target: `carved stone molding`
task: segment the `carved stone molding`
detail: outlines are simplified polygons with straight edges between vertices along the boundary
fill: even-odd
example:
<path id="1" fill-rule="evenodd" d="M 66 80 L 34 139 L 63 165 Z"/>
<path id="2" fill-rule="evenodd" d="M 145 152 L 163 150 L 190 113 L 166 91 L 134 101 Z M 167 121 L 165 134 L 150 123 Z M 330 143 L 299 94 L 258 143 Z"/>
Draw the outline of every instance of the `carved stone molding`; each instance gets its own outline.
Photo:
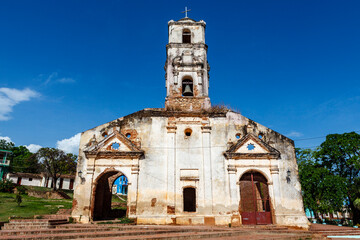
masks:
<path id="1" fill-rule="evenodd" d="M 131 174 L 139 174 L 140 169 L 139 166 L 135 166 L 131 168 Z"/>
<path id="2" fill-rule="evenodd" d="M 201 127 L 202 133 L 211 133 L 211 131 L 212 127 L 210 126 L 203 126 Z"/>
<path id="3" fill-rule="evenodd" d="M 229 174 L 236 174 L 237 170 L 235 166 L 236 165 L 228 165 L 227 171 L 228 169 Z"/>
<path id="4" fill-rule="evenodd" d="M 166 129 L 167 127 L 167 132 L 170 133 L 176 133 L 177 127 L 175 126 L 167 126 Z"/>
<path id="5" fill-rule="evenodd" d="M 270 169 L 270 173 L 273 174 L 279 174 L 279 168 L 276 166 L 272 166 Z"/>

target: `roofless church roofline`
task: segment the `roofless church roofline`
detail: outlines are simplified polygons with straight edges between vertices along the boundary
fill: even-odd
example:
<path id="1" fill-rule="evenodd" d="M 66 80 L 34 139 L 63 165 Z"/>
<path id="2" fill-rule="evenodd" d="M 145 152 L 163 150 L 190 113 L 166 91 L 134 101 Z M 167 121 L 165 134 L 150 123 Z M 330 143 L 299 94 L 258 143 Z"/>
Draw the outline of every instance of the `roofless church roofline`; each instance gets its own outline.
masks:
<path id="1" fill-rule="evenodd" d="M 169 21 L 168 43 L 166 47 L 165 79 L 166 89 L 165 108 L 148 108 L 119 118 L 86 131 L 81 134 L 72 216 L 76 221 L 87 223 L 96 220 L 122 217 L 117 209 L 112 207 L 111 201 L 112 197 L 111 190 L 114 183 L 119 176 L 125 176 L 128 180 L 127 211 L 121 211 L 138 224 L 176 224 L 187 225 L 198 224 L 217 225 L 274 224 L 308 229 L 308 221 L 304 212 L 300 185 L 297 175 L 297 166 L 293 141 L 282 135 L 223 106 L 211 106 L 209 95 L 209 66 L 205 41 L 205 31 L 206 23 L 202 20 L 197 22 L 187 17 L 188 8 L 185 8 L 185 17 L 177 21 Z"/>

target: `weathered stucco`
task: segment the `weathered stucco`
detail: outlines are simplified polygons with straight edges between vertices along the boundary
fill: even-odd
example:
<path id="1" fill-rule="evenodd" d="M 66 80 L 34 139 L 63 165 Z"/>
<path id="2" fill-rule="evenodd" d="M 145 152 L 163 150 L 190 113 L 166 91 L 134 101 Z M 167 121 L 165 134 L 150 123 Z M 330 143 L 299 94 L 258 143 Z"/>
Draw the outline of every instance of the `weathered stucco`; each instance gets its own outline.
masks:
<path id="1" fill-rule="evenodd" d="M 101 206 L 107 209 L 106 197 L 99 202 L 96 198 L 105 191 L 106 184 L 111 184 L 115 177 L 123 174 L 129 179 L 127 210 L 128 217 L 136 219 L 138 224 L 207 224 L 226 225 L 230 223 L 237 225 L 242 223 L 240 208 L 240 178 L 249 171 L 260 172 L 266 179 L 269 192 L 272 220 L 274 224 L 307 228 L 308 222 L 304 212 L 293 141 L 284 136 L 245 117 L 240 114 L 226 109 L 212 108 L 208 96 L 208 67 L 206 55 L 207 47 L 205 43 L 205 22 L 183 19 L 176 22 L 169 21 L 169 43 L 167 47 L 168 58 L 165 67 L 167 74 L 166 84 L 167 88 L 166 109 L 145 109 L 83 132 L 81 138 L 77 171 L 83 174 L 76 177 L 74 198 L 73 217 L 80 222 L 89 222 L 97 214 L 101 214 Z M 196 208 L 194 212 L 184 211 L 183 188 L 194 187 L 196 198 Z M 186 75 L 192 76 L 194 87 L 194 96 L 188 97 L 181 96 L 181 80 L 175 79 Z M 182 29 L 186 27 L 192 31 L 192 43 L 181 44 Z M 180 55 L 183 62 L 178 62 L 177 71 L 174 70 L 173 60 Z M 114 149 L 110 146 L 115 142 L 120 145 L 119 149 Z M 246 148 L 250 144 L 254 146 L 253 151 Z M 190 58 L 186 60 L 184 56 L 189 53 Z"/>

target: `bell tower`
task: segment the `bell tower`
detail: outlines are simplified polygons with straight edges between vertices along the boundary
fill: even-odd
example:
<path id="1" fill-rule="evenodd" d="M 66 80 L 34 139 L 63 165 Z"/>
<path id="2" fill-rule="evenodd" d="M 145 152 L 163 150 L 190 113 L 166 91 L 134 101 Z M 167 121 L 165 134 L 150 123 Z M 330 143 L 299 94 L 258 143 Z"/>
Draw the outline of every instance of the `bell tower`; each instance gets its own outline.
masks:
<path id="1" fill-rule="evenodd" d="M 210 98 L 208 97 L 209 79 L 209 72 L 210 68 L 207 59 L 207 46 L 205 43 L 205 30 L 206 24 L 202 19 L 198 22 L 192 19 L 186 17 L 176 21 L 172 20 L 168 22 L 168 31 L 169 41 L 166 47 L 167 55 L 165 66 L 166 87 L 167 91 L 165 106 L 166 110 L 197 111 L 211 108 Z"/>

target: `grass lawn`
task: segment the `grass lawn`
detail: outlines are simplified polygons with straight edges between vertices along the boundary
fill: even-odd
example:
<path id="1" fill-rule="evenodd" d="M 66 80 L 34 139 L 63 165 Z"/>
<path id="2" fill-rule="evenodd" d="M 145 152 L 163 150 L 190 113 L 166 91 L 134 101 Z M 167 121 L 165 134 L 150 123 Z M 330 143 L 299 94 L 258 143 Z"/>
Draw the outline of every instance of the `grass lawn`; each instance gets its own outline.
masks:
<path id="1" fill-rule="evenodd" d="M 22 202 L 20 208 L 15 201 L 16 194 L 10 193 L 0 193 L 0 221 L 7 221 L 10 216 L 22 217 L 26 218 L 30 218 L 36 215 L 55 214 L 58 210 L 62 208 L 69 209 L 72 207 L 72 199 L 66 200 L 45 199 L 32 197 L 26 195 L 22 195 Z"/>
<path id="2" fill-rule="evenodd" d="M 121 200 L 118 196 L 115 195 L 117 194 L 112 194 L 112 202 L 121 203 L 126 203 L 127 201 L 127 196 L 125 195 L 120 195 L 121 198 L 125 200 Z"/>

